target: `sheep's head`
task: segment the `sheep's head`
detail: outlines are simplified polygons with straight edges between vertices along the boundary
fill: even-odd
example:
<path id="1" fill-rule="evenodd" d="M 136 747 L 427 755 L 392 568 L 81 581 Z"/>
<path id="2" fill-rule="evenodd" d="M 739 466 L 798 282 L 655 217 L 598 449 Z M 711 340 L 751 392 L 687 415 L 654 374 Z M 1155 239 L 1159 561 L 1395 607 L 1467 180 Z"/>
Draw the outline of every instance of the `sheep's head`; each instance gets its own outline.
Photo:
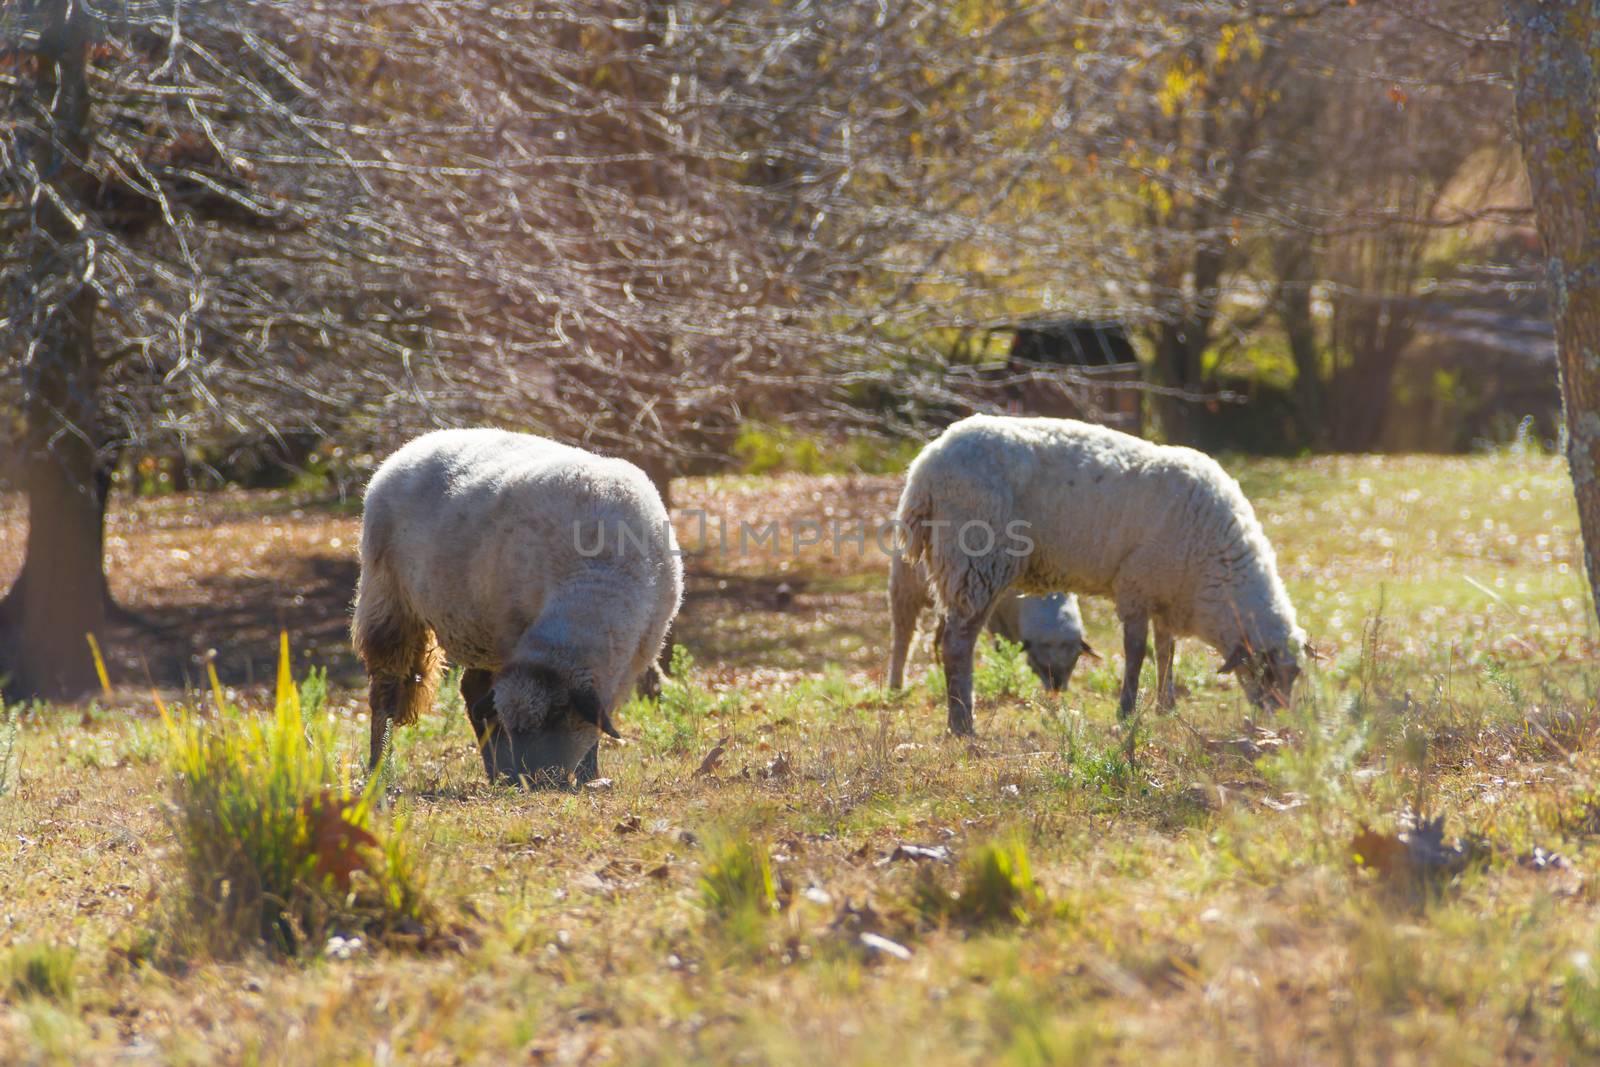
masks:
<path id="1" fill-rule="evenodd" d="M 1219 670 L 1220 674 L 1236 674 L 1250 703 L 1260 709 L 1282 709 L 1288 706 L 1294 685 L 1301 671 L 1299 661 L 1292 651 L 1277 649 L 1253 652 L 1243 643 L 1235 646 Z"/>
<path id="2" fill-rule="evenodd" d="M 1080 656 L 1085 655 L 1098 659 L 1098 654 L 1082 639 L 1060 639 L 1050 638 L 1041 640 L 1025 640 L 1021 643 L 1030 668 L 1049 690 L 1058 691 L 1066 687 Z"/>
<path id="3" fill-rule="evenodd" d="M 598 776 L 597 755 L 599 732 L 619 736 L 592 686 L 571 683 L 549 668 L 530 664 L 510 664 L 495 675 L 490 694 L 494 715 L 479 743 L 487 773 L 494 782 L 522 782 L 533 785 L 564 785 L 572 777 L 580 785 Z"/>
<path id="4" fill-rule="evenodd" d="M 1082 621 L 1075 596 L 1054 592 L 1046 595 L 1021 597 L 1015 601 L 1016 625 L 1022 639 L 1021 643 L 1031 669 L 1049 690 L 1056 691 L 1065 688 L 1080 656 L 1085 655 L 1098 659 L 1097 655 L 1084 638 Z"/>

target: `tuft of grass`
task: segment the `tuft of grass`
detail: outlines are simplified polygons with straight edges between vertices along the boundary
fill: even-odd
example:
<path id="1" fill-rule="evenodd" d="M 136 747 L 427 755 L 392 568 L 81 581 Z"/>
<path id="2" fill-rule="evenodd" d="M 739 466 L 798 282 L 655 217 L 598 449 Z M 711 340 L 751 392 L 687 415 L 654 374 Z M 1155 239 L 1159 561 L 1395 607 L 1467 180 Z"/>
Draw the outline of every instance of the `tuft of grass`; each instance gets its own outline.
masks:
<path id="1" fill-rule="evenodd" d="M 1041 688 L 1037 678 L 1029 667 L 1021 646 L 994 633 L 992 649 L 987 654 L 977 657 L 973 675 L 975 698 L 985 701 L 995 701 L 1007 698 L 1025 699 L 1037 696 Z"/>
<path id="2" fill-rule="evenodd" d="M 1579 953 L 1576 957 L 1562 983 L 1562 1001 L 1560 1017 L 1562 1035 L 1573 1052 L 1584 1058 L 1600 1054 L 1600 978 L 1588 953 Z"/>
<path id="3" fill-rule="evenodd" d="M 7 989 L 12 997 L 18 999 L 38 998 L 61 1004 L 71 1003 L 75 996 L 75 957 L 71 951 L 54 945 L 36 942 L 21 945 L 12 950 L 5 967 Z"/>
<path id="4" fill-rule="evenodd" d="M 1049 900 L 1034 879 L 1025 844 L 1020 840 L 986 842 L 969 851 L 963 858 L 958 869 L 956 886 L 953 890 L 945 885 L 933 864 L 921 868 L 912 899 L 913 909 L 930 921 L 977 929 L 1024 923 L 1043 911 Z"/>
<path id="5" fill-rule="evenodd" d="M 710 842 L 706 847 L 706 858 L 699 883 L 702 903 L 710 917 L 726 922 L 767 916 L 779 909 L 779 898 L 768 849 L 763 842 L 744 837 L 731 837 Z"/>
<path id="6" fill-rule="evenodd" d="M 213 720 L 167 717 L 169 766 L 174 773 L 172 803 L 185 896 L 182 928 L 212 954 L 232 955 L 257 944 L 291 955 L 335 935 L 361 935 L 382 939 L 418 938 L 432 929 L 432 915 L 398 825 L 385 839 L 379 837 L 374 814 L 376 778 L 364 791 L 353 787 L 348 766 L 336 758 L 335 721 L 324 713 L 308 719 L 288 671 L 285 644 L 275 710 L 268 718 L 226 708 Z"/>
<path id="7" fill-rule="evenodd" d="M 648 746 L 657 751 L 680 753 L 692 751 L 700 737 L 701 726 L 705 721 L 728 708 L 728 698 L 717 694 L 697 683 L 694 678 L 695 661 L 686 648 L 675 644 L 670 662 L 669 673 L 661 679 L 661 691 L 658 701 L 635 698 L 620 716 L 626 721 L 637 724 L 641 736 Z"/>

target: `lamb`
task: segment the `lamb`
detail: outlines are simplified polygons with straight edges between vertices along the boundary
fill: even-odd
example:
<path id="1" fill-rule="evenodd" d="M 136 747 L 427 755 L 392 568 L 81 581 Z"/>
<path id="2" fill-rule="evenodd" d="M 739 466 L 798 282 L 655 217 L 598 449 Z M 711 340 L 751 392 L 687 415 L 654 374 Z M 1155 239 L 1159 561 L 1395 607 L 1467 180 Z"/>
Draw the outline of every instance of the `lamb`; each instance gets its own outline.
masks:
<path id="1" fill-rule="evenodd" d="M 1081 654 L 1099 658 L 1086 641 L 1076 595 L 1055 592 L 1042 597 L 1006 594 L 998 598 L 987 623 L 990 631 L 1022 646 L 1031 669 L 1048 689 L 1055 691 L 1065 688 Z M 930 603 L 925 566 L 909 564 L 902 556 L 895 556 L 891 562 L 889 596 L 891 611 L 891 656 L 888 685 L 896 690 L 904 685 L 904 670 L 919 615 Z M 943 640 L 936 636 L 936 648 Z"/>
<path id="2" fill-rule="evenodd" d="M 465 668 L 460 685 L 489 779 L 542 785 L 597 777 L 599 733 L 617 734 L 610 715 L 656 656 L 682 596 L 682 569 L 665 506 L 646 475 L 635 465 L 534 436 L 491 429 L 439 430 L 411 441 L 382 463 L 365 494 L 359 581 L 351 636 L 370 678 L 371 764 L 378 766 L 393 724 L 411 724 L 433 704 L 445 657 Z"/>
<path id="3" fill-rule="evenodd" d="M 958 735 L 972 734 L 972 655 L 978 633 L 1003 590 L 1064 590 L 1112 597 L 1123 625 L 1126 662 L 1118 718 L 1131 715 L 1151 622 L 1155 628 L 1158 705 L 1169 709 L 1175 700 L 1172 666 L 1176 636 L 1197 636 L 1225 655 L 1222 673 L 1236 673 L 1252 704 L 1285 706 L 1299 672 L 1306 639 L 1276 569 L 1274 553 L 1239 485 L 1210 458 L 1191 449 L 1157 445 L 1126 434 L 1074 420 L 973 416 L 956 423 L 922 451 L 910 468 L 896 516 L 907 536 L 907 559 L 925 564 L 945 623 L 942 652 L 946 674 L 949 729 Z"/>

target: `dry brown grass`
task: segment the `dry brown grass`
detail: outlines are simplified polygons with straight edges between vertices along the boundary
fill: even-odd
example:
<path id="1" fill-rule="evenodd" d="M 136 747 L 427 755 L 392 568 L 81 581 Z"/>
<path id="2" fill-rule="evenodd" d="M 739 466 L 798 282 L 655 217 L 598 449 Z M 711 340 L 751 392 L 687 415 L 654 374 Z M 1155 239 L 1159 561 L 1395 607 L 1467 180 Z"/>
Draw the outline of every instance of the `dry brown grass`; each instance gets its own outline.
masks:
<path id="1" fill-rule="evenodd" d="M 36 708 L 22 715 L 19 773 L 0 803 L 0 874 L 8 893 L 0 953 L 68 952 L 72 997 L 0 992 L 0 1061 L 317 1063 L 636 1062 L 866 1063 L 1577 1062 L 1600 1048 L 1600 903 L 1594 892 L 1600 764 L 1592 754 L 1595 645 L 1571 548 L 1573 516 L 1555 461 L 1498 458 L 1250 464 L 1245 472 L 1308 628 L 1332 654 L 1292 713 L 1254 733 L 1208 652 L 1184 645 L 1180 678 L 1192 692 L 1175 717 L 1147 719 L 1131 767 L 1113 722 L 1116 658 L 1085 673 L 1060 705 L 1029 689 L 983 702 L 978 747 L 947 740 L 930 686 L 890 699 L 877 690 L 885 628 L 879 560 L 697 558 L 681 636 L 701 664 L 662 709 L 633 705 L 618 717 L 632 740 L 601 752 L 609 788 L 533 796 L 486 787 L 459 708 L 446 707 L 401 737 L 391 816 L 403 816 L 435 901 L 476 932 L 474 944 L 443 954 L 359 951 L 346 960 L 135 963 L 165 921 L 174 875 L 158 734 L 137 688 L 94 708 Z M 355 520 L 283 499 L 229 498 L 143 505 L 118 525 L 113 590 L 176 632 L 217 619 L 203 639 L 242 686 L 247 655 L 266 681 L 279 619 L 337 669 L 295 623 L 342 613 L 348 586 L 295 606 L 296 584 L 326 566 L 351 567 Z M 1482 860 L 1421 894 L 1352 863 L 1348 844 L 1362 823 L 1387 833 L 1416 805 L 1482 838 Z M 778 518 L 832 505 L 870 513 L 893 503 L 891 479 L 693 482 L 683 504 Z M 926 885 L 960 888 L 962 864 L 992 843 L 1021 843 L 1040 894 L 1018 922 L 966 924 L 927 902 Z M 779 911 L 728 922 L 706 896 L 707 862 L 728 839 L 757 843 L 768 854 Z M 363 724 L 354 693 L 334 693 L 341 743 L 358 752 Z M 1106 606 L 1086 602 L 1092 642 L 1113 648 Z M 136 657 L 112 650 L 118 680 L 137 680 Z M 1381 602 L 1386 623 L 1363 648 L 1362 634 Z M 722 738 L 725 753 L 711 774 L 694 773 Z"/>

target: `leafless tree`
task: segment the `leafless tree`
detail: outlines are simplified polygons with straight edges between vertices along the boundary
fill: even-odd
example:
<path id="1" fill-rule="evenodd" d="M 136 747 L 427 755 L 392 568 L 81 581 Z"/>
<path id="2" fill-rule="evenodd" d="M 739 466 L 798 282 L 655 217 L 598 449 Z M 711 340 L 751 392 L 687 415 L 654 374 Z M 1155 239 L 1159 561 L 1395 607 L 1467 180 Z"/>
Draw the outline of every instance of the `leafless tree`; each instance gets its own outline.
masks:
<path id="1" fill-rule="evenodd" d="M 1600 606 L 1600 355 L 1600 183 L 1600 63 L 1594 43 L 1600 36 L 1600 11 L 1591 3 L 1563 0 L 1545 3 L 1514 0 L 1505 6 L 1515 52 L 1516 108 L 1524 158 L 1532 186 L 1553 289 L 1567 440 L 1567 456 L 1577 501 L 1592 606 Z"/>
<path id="2" fill-rule="evenodd" d="M 365 176 L 340 132 L 349 125 L 292 61 L 295 5 L 142 0 L 96 3 L 79 0 L 29 0 L 0 10 L 0 76 L 6 117 L 0 129 L 0 389 L 0 400 L 19 417 L 18 466 L 30 509 L 25 568 L 0 606 L 0 669 L 12 693 L 78 694 L 94 682 L 84 636 L 102 630 L 108 605 L 102 571 L 104 510 L 108 467 L 127 444 L 185 437 L 207 427 L 273 434 L 334 416 L 370 417 L 418 378 L 401 373 L 419 318 L 404 296 Z"/>

